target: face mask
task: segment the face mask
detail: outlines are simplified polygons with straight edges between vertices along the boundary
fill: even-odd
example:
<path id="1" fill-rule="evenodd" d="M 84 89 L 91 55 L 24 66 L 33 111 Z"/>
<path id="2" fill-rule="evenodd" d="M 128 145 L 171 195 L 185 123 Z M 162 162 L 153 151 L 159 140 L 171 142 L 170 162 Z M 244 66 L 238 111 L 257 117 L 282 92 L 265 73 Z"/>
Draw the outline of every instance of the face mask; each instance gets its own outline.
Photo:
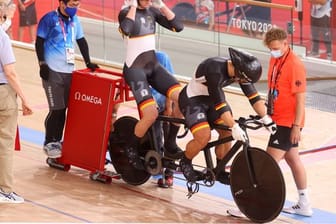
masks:
<path id="1" fill-rule="evenodd" d="M 271 50 L 270 53 L 272 57 L 277 58 L 279 58 L 284 54 L 280 51 L 282 50 Z"/>
<path id="2" fill-rule="evenodd" d="M 77 10 L 77 7 L 66 7 L 65 10 L 66 14 L 70 16 L 71 17 L 72 17 L 76 14 Z"/>

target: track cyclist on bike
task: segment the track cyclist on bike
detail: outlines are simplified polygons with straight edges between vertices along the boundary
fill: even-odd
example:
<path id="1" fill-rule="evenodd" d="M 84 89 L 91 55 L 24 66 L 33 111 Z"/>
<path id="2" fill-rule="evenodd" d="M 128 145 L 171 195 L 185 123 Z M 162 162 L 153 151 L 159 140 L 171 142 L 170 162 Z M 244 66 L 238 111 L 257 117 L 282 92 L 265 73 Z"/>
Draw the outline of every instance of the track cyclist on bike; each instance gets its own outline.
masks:
<path id="1" fill-rule="evenodd" d="M 262 68 L 258 59 L 249 53 L 238 49 L 229 48 L 230 58 L 220 57 L 211 57 L 201 62 L 197 68 L 195 75 L 186 87 L 184 87 L 179 96 L 179 106 L 181 111 L 185 117 L 186 123 L 194 138 L 188 142 L 183 156 L 180 162 L 181 169 L 187 181 L 192 182 L 199 180 L 199 174 L 193 169 L 192 160 L 207 144 L 211 138 L 211 124 L 223 124 L 231 128 L 232 132 L 221 130 L 217 130 L 220 139 L 231 135 L 235 140 L 244 141 L 248 140 L 246 134 L 234 120 L 230 106 L 226 100 L 223 88 L 235 82 L 238 82 L 244 94 L 245 94 L 256 113 L 262 118 L 261 120 L 267 128 L 273 134 L 276 130 L 276 126 L 272 120 L 266 113 L 265 103 L 261 98 L 253 84 L 260 79 L 262 72 Z M 217 159 L 217 164 L 224 157 L 231 147 L 231 143 L 227 143 L 216 146 L 215 151 Z M 227 183 L 228 175 L 225 171 L 219 171 L 215 169 L 217 179 L 223 183 Z"/>
<path id="2" fill-rule="evenodd" d="M 133 135 L 129 139 L 128 143 L 125 147 L 129 161 L 135 168 L 142 169 L 144 168 L 137 151 L 140 140 L 146 133 L 151 126 L 155 121 L 158 115 L 157 107 L 150 90 L 150 85 L 160 93 L 166 96 L 177 104 L 178 96 L 180 92 L 181 88 L 180 84 L 157 60 L 155 52 L 155 41 L 156 23 L 171 31 L 178 32 L 182 31 L 184 27 L 182 22 L 176 18 L 175 14 L 160 0 L 128 0 L 124 1 L 129 5 L 121 10 L 118 17 L 120 26 L 119 29 L 124 39 L 126 47 L 126 57 L 123 70 L 124 77 L 127 83 L 130 87 L 137 103 L 138 109 L 140 113 L 140 118 L 135 127 Z M 165 144 L 165 149 L 169 151 L 173 154 L 178 151 L 178 147 L 174 145 Z M 174 131 L 174 138 L 176 138 L 178 127 L 169 130 Z M 180 113 L 177 109 L 172 113 L 175 115 Z"/>

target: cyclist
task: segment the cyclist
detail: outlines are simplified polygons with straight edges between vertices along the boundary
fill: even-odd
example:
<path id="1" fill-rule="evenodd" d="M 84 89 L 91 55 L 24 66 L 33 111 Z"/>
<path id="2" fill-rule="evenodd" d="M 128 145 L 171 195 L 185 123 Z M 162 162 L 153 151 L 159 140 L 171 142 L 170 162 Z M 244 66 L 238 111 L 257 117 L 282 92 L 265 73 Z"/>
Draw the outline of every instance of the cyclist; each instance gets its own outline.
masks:
<path id="1" fill-rule="evenodd" d="M 188 142 L 183 156 L 180 161 L 181 170 L 187 180 L 193 182 L 197 181 L 199 177 L 198 173 L 194 171 L 192 164 L 192 159 L 204 148 L 211 138 L 211 123 L 224 124 L 231 128 L 232 132 L 229 131 L 217 130 L 220 138 L 226 137 L 231 135 L 235 140 L 246 141 L 247 137 L 245 133 L 234 120 L 230 106 L 226 100 L 224 92 L 222 88 L 236 82 L 238 82 L 243 92 L 249 100 L 250 103 L 257 114 L 262 117 L 262 121 L 271 133 L 276 132 L 276 127 L 273 121 L 266 113 L 265 104 L 258 93 L 253 84 L 258 81 L 262 73 L 262 68 L 260 63 L 257 58 L 247 52 L 237 49 L 229 48 L 230 58 L 220 57 L 212 57 L 207 59 L 200 63 L 194 76 L 187 86 L 184 87 L 179 96 L 179 106 L 181 111 L 185 117 L 186 123 L 194 138 Z M 217 164 L 231 148 L 231 143 L 227 143 L 216 146 L 215 151 L 217 159 Z M 223 183 L 227 183 L 228 175 L 226 172 L 219 171 L 215 169 L 217 179 Z"/>
<path id="2" fill-rule="evenodd" d="M 140 140 L 155 121 L 158 115 L 158 111 L 154 100 L 150 90 L 150 86 L 177 103 L 178 96 L 182 87 L 177 80 L 172 76 L 168 72 L 158 61 L 155 54 L 155 40 L 156 22 L 162 26 L 173 31 L 179 32 L 183 30 L 183 23 L 176 18 L 174 13 L 160 0 L 151 1 L 147 0 L 131 0 L 127 1 L 129 5 L 121 10 L 118 17 L 120 26 L 119 29 L 124 38 L 127 50 L 126 54 L 126 58 L 123 70 L 124 77 L 127 83 L 130 87 L 137 103 L 140 115 L 140 119 L 135 126 L 134 133 L 125 147 L 129 161 L 135 168 L 142 169 L 143 165 L 138 155 L 137 149 Z M 167 146 L 166 150 L 177 151 L 177 147 L 173 145 Z M 178 107 L 175 107 L 174 117 L 178 114 Z M 176 139 L 177 132 L 174 137 Z"/>

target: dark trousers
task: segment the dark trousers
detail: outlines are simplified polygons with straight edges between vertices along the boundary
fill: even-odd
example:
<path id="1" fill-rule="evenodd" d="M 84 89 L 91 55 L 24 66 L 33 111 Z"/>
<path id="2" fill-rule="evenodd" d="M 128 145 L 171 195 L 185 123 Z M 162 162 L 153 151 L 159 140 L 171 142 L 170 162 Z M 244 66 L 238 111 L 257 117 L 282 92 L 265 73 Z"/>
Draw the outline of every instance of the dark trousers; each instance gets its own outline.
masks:
<path id="1" fill-rule="evenodd" d="M 332 50 L 331 49 L 331 38 L 330 21 L 330 17 L 329 17 L 325 15 L 325 16 L 321 18 L 317 18 L 311 17 L 311 25 L 312 45 L 312 52 L 317 53 L 319 52 L 319 49 L 320 39 L 322 35 L 323 42 L 325 45 L 327 52 L 331 54 Z"/>

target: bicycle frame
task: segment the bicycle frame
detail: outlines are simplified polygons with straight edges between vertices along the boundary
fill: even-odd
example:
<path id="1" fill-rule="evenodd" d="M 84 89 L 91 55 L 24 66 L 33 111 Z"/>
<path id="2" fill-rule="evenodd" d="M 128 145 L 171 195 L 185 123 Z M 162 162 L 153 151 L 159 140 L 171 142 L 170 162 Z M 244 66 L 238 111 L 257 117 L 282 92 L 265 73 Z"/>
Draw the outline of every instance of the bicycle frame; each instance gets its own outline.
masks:
<path id="1" fill-rule="evenodd" d="M 283 206 L 285 199 L 285 186 L 283 176 L 277 162 L 264 150 L 252 147 L 248 142 L 236 141 L 222 160 L 214 168 L 212 160 L 211 148 L 221 144 L 233 141 L 232 136 L 210 141 L 203 150 L 206 164 L 206 169 L 201 171 L 197 170 L 200 175 L 198 180 L 194 182 L 186 181 L 188 192 L 187 197 L 189 198 L 199 190 L 199 185 L 211 187 L 218 181 L 223 184 L 230 185 L 232 195 L 239 209 L 251 220 L 257 222 L 267 222 L 271 221 L 279 215 Z M 138 169 L 127 163 L 128 159 L 124 152 L 123 146 L 137 122 L 136 118 L 127 116 L 119 118 L 115 123 L 114 132 L 111 136 L 110 145 L 110 152 L 111 160 L 117 172 L 121 174 L 121 178 L 131 185 L 140 185 L 144 183 L 153 175 L 159 174 L 164 168 L 179 170 L 179 166 L 175 159 L 166 157 L 163 153 L 162 146 L 162 138 L 160 138 L 161 126 L 154 124 L 141 141 L 139 148 L 139 155 L 144 161 L 145 169 Z M 241 118 L 236 121 L 244 130 L 249 129 L 258 129 L 264 125 L 254 117 L 250 118 Z M 172 122 L 186 125 L 184 120 L 160 115 L 157 119 L 158 122 Z M 229 175 L 221 175 L 227 165 L 232 158 L 232 162 Z M 230 130 L 229 128 L 223 125 L 212 125 L 213 128 L 219 129 Z M 176 176 L 175 178 L 186 180 Z"/>
<path id="2" fill-rule="evenodd" d="M 252 185 L 255 186 L 257 185 L 255 174 L 253 171 L 253 165 L 250 159 L 248 150 L 249 146 L 249 140 L 246 141 L 248 142 L 236 141 L 234 144 L 222 160 L 217 165 L 216 170 L 224 170 L 230 160 L 236 155 L 239 150 L 243 147 L 242 149 L 246 155 L 247 161 L 246 161 L 249 173 L 250 180 Z M 230 142 L 234 140 L 232 136 L 228 136 L 230 137 L 226 137 L 216 140 L 210 141 L 203 149 L 204 156 L 207 168 L 211 170 L 215 169 L 212 158 L 211 152 L 211 148 L 215 147 L 218 145 Z M 162 115 L 158 115 L 157 121 L 161 121 L 172 122 L 186 125 L 184 119 L 170 117 Z M 154 146 L 157 145 L 156 139 L 158 139 L 156 135 L 156 131 L 153 125 L 151 129 L 152 140 L 153 140 L 152 144 L 153 148 L 158 148 Z M 244 123 L 246 120 L 238 120 L 244 130 L 247 128 L 252 129 L 257 129 L 261 127 L 261 124 L 255 127 L 249 126 Z M 211 128 L 224 130 L 231 131 L 231 130 L 228 126 L 216 124 L 213 124 Z M 183 138 L 186 134 L 186 133 L 182 135 Z M 181 138 L 181 136 L 177 137 Z"/>

